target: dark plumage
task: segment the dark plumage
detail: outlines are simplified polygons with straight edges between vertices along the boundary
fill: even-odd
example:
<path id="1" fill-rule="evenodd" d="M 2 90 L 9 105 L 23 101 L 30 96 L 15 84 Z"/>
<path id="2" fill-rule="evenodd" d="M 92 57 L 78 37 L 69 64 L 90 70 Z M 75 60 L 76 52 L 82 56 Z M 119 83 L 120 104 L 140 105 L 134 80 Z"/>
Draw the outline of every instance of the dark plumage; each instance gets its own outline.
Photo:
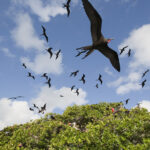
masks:
<path id="1" fill-rule="evenodd" d="M 123 53 L 128 46 L 126 46 L 121 49 L 120 50 L 120 55 Z"/>
<path id="2" fill-rule="evenodd" d="M 97 89 L 99 87 L 97 83 L 96 86 Z"/>
<path id="3" fill-rule="evenodd" d="M 29 109 L 30 111 L 34 111 L 34 109 L 30 108 Z"/>
<path id="4" fill-rule="evenodd" d="M 77 94 L 78 97 L 79 93 L 79 89 L 78 90 L 77 88 L 75 93 Z"/>
<path id="5" fill-rule="evenodd" d="M 100 81 L 101 85 L 103 83 L 102 78 L 101 80 L 102 76 L 100 73 L 99 76 L 97 80 L 98 81 Z"/>
<path id="6" fill-rule="evenodd" d="M 109 59 L 112 65 L 116 70 L 120 72 L 120 65 L 118 55 L 115 51 L 108 47 L 108 43 L 113 39 L 108 39 L 104 38 L 104 37 L 101 32 L 102 21 L 101 17 L 94 8 L 88 0 L 82 0 L 85 11 L 90 21 L 91 25 L 91 32 L 93 43 L 92 45 L 87 46 L 79 48 L 77 48 L 77 50 L 81 49 L 82 50 L 86 50 L 87 52 L 83 59 L 87 57 L 89 55 L 96 49 Z"/>
<path id="7" fill-rule="evenodd" d="M 60 95 L 60 97 L 65 97 L 62 95 Z"/>
<path id="8" fill-rule="evenodd" d="M 26 63 L 22 63 L 22 66 L 26 69 L 27 68 L 25 64 Z"/>
<path id="9" fill-rule="evenodd" d="M 35 81 L 35 77 L 29 72 L 28 73 L 28 77 L 30 77 L 34 79 Z"/>
<path id="10" fill-rule="evenodd" d="M 68 0 L 66 4 L 63 4 L 63 7 L 66 8 L 67 12 L 67 16 L 69 17 L 70 13 L 70 4 L 71 0 Z"/>
<path id="11" fill-rule="evenodd" d="M 39 113 L 44 113 L 44 112 L 46 109 L 46 102 L 43 107 L 42 106 L 40 111 L 39 109 Z"/>
<path id="12" fill-rule="evenodd" d="M 143 73 L 142 78 L 149 72 L 149 69 L 148 69 Z"/>
<path id="13" fill-rule="evenodd" d="M 128 102 L 130 99 L 129 98 L 125 100 L 125 103 L 128 104 Z"/>
<path id="14" fill-rule="evenodd" d="M 42 36 L 43 35 L 44 36 L 47 42 L 48 42 L 48 36 L 47 36 L 45 27 L 43 25 L 41 26 L 43 30 Z"/>
<path id="15" fill-rule="evenodd" d="M 51 83 L 49 82 L 51 82 L 51 78 L 49 78 L 47 82 L 44 83 L 48 84 L 49 88 L 51 87 Z"/>
<path id="16" fill-rule="evenodd" d="M 15 97 L 11 97 L 7 99 L 16 99 L 24 97 L 22 96 L 17 96 Z"/>
<path id="17" fill-rule="evenodd" d="M 131 50 L 130 48 L 127 54 L 128 54 L 128 57 L 132 56 L 131 55 Z"/>
<path id="18" fill-rule="evenodd" d="M 56 54 L 56 60 L 58 58 L 61 51 L 60 49 Z"/>
<path id="19" fill-rule="evenodd" d="M 45 73 L 40 77 L 45 77 L 48 81 L 48 78 L 47 73 Z"/>
<path id="20" fill-rule="evenodd" d="M 52 58 L 53 54 L 51 46 L 50 48 L 46 49 L 46 51 L 50 54 L 50 58 Z"/>
<path id="21" fill-rule="evenodd" d="M 142 89 L 144 87 L 147 80 L 146 79 L 143 81 L 142 82 L 140 85 L 142 85 Z"/>
<path id="22" fill-rule="evenodd" d="M 82 81 L 83 83 L 84 85 L 86 81 L 85 80 L 85 75 L 84 73 L 79 81 Z"/>
<path id="23" fill-rule="evenodd" d="M 71 88 L 71 92 L 75 87 L 75 86 L 74 84 Z"/>
<path id="24" fill-rule="evenodd" d="M 71 72 L 70 77 L 73 76 L 75 77 L 75 75 L 76 77 L 79 72 L 79 70 L 74 71 L 76 72 Z"/>

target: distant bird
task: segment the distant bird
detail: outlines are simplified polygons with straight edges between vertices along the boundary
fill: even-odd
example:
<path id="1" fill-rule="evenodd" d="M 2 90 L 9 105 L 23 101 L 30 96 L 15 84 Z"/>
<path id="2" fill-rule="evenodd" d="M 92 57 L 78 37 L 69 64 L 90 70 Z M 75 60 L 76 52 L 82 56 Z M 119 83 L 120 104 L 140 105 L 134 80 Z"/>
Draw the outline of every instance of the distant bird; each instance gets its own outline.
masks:
<path id="1" fill-rule="evenodd" d="M 35 77 L 29 72 L 28 73 L 28 77 L 30 77 L 34 79 L 35 81 Z"/>
<path id="2" fill-rule="evenodd" d="M 37 107 L 36 105 L 37 104 L 33 104 L 33 107 L 39 109 L 38 105 Z"/>
<path id="3" fill-rule="evenodd" d="M 26 69 L 27 68 L 25 64 L 26 63 L 22 63 L 22 66 Z"/>
<path id="4" fill-rule="evenodd" d="M 16 99 L 24 97 L 22 96 L 17 96 L 15 97 L 11 97 L 7 99 Z"/>
<path id="5" fill-rule="evenodd" d="M 88 0 L 82 0 L 85 11 L 90 21 L 91 25 L 91 32 L 93 43 L 93 44 L 88 46 L 77 48 L 77 50 L 86 50 L 87 52 L 83 59 L 87 57 L 89 55 L 96 49 L 109 59 L 112 65 L 116 70 L 120 72 L 120 65 L 118 55 L 115 51 L 108 47 L 108 43 L 113 39 L 108 39 L 104 38 L 104 37 L 101 32 L 102 21 L 101 17 L 94 8 Z"/>
<path id="6" fill-rule="evenodd" d="M 140 85 L 142 85 L 142 89 L 144 87 L 147 80 L 146 79 L 143 81 L 142 82 Z"/>
<path id="7" fill-rule="evenodd" d="M 62 95 L 60 95 L 60 97 L 65 97 Z"/>
<path id="8" fill-rule="evenodd" d="M 149 72 L 149 69 L 148 69 L 143 73 L 142 78 Z"/>
<path id="9" fill-rule="evenodd" d="M 126 46 L 121 49 L 120 50 L 120 55 L 123 53 L 128 46 Z"/>
<path id="10" fill-rule="evenodd" d="M 75 93 L 77 94 L 78 97 L 79 93 L 79 89 L 78 90 L 77 88 Z"/>
<path id="11" fill-rule="evenodd" d="M 58 58 L 61 51 L 60 49 L 56 54 L 56 60 Z"/>
<path id="12" fill-rule="evenodd" d="M 34 111 L 34 109 L 30 108 L 29 109 L 30 111 Z"/>
<path id="13" fill-rule="evenodd" d="M 82 81 L 83 83 L 84 85 L 86 81 L 85 80 L 85 75 L 84 73 L 79 81 Z"/>
<path id="14" fill-rule="evenodd" d="M 44 83 L 48 84 L 49 88 L 51 87 L 51 83 L 49 82 L 51 82 L 51 78 L 49 78 L 47 82 Z"/>
<path id="15" fill-rule="evenodd" d="M 99 87 L 97 83 L 96 86 L 97 89 Z"/>
<path id="16" fill-rule="evenodd" d="M 132 56 L 131 55 L 131 50 L 130 48 L 127 54 L 128 54 L 128 57 Z"/>
<path id="17" fill-rule="evenodd" d="M 97 80 L 98 81 L 100 81 L 101 85 L 103 83 L 102 78 L 101 80 L 102 76 L 100 73 L 99 76 Z"/>
<path id="18" fill-rule="evenodd" d="M 76 77 L 79 72 L 79 70 L 74 71 L 76 72 L 71 72 L 70 77 L 73 76 L 75 77 L 75 75 Z"/>
<path id="19" fill-rule="evenodd" d="M 78 54 L 74 57 L 77 57 L 81 55 L 81 54 L 86 52 L 86 50 L 84 51 L 78 52 Z"/>
<path id="20" fill-rule="evenodd" d="M 47 73 L 45 73 L 40 77 L 45 77 L 48 81 L 48 78 Z"/>
<path id="21" fill-rule="evenodd" d="M 42 106 L 40 111 L 39 109 L 39 113 L 44 113 L 44 112 L 46 109 L 46 102 L 43 107 Z"/>
<path id="22" fill-rule="evenodd" d="M 63 4 L 63 7 L 66 8 L 67 12 L 67 16 L 69 17 L 70 13 L 70 4 L 71 0 L 68 0 L 66 4 Z"/>
<path id="23" fill-rule="evenodd" d="M 43 35 L 44 36 L 47 42 L 48 42 L 48 36 L 47 36 L 45 27 L 43 25 L 41 26 L 43 30 L 42 36 Z"/>
<path id="24" fill-rule="evenodd" d="M 125 100 L 126 104 L 128 104 L 128 102 L 130 99 L 129 98 Z"/>
<path id="25" fill-rule="evenodd" d="M 71 92 L 75 87 L 75 86 L 74 84 L 71 88 Z"/>
<path id="26" fill-rule="evenodd" d="M 50 48 L 46 49 L 46 51 L 50 54 L 50 58 L 52 58 L 53 54 L 51 46 Z"/>

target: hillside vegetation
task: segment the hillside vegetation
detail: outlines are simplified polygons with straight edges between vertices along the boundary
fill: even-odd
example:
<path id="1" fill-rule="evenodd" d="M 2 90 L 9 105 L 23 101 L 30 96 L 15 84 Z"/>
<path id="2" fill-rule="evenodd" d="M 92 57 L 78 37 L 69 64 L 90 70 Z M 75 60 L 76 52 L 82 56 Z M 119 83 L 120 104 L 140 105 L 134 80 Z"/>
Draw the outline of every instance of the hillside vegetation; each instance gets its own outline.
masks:
<path id="1" fill-rule="evenodd" d="M 89 105 L 67 107 L 67 108 L 62 115 L 58 114 L 51 114 L 53 113 L 46 114 L 44 118 L 29 122 L 25 124 L 8 127 L 0 131 L 0 150 L 150 150 L 150 113 L 146 109 L 136 108 L 130 110 L 120 107 L 120 103 L 101 103 L 97 104 Z M 112 112 L 112 108 L 116 108 L 114 112 Z"/>

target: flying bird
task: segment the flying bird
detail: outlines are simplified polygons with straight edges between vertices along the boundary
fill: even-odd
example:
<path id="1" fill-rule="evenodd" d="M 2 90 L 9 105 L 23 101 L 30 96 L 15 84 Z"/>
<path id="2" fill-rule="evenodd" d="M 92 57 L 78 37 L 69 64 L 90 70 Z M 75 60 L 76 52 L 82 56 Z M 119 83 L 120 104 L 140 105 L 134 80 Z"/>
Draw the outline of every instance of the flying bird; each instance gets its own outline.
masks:
<path id="1" fill-rule="evenodd" d="M 25 64 L 26 63 L 22 63 L 22 66 L 26 69 L 27 68 Z"/>
<path id="2" fill-rule="evenodd" d="M 38 109 L 39 111 L 39 107 L 37 106 L 35 105 L 37 104 L 33 104 L 33 107 Z"/>
<path id="3" fill-rule="evenodd" d="M 97 83 L 96 86 L 97 89 L 99 87 Z"/>
<path id="4" fill-rule="evenodd" d="M 44 83 L 48 84 L 49 88 L 51 87 L 51 83 L 49 82 L 51 82 L 51 78 L 49 78 L 47 82 Z"/>
<path id="5" fill-rule="evenodd" d="M 43 30 L 42 36 L 43 35 L 44 36 L 47 42 L 48 42 L 48 36 L 47 36 L 45 27 L 43 25 L 41 26 Z"/>
<path id="6" fill-rule="evenodd" d="M 103 83 L 102 78 L 101 80 L 102 76 L 100 73 L 99 76 L 97 80 L 98 81 L 100 81 L 101 85 Z"/>
<path id="7" fill-rule="evenodd" d="M 84 85 L 85 83 L 85 75 L 84 73 L 79 81 L 82 81 Z"/>
<path id="8" fill-rule="evenodd" d="M 75 93 L 77 94 L 78 97 L 79 93 L 79 89 L 78 90 L 77 88 Z"/>
<path id="9" fill-rule="evenodd" d="M 29 109 L 30 111 L 34 111 L 34 109 L 30 108 Z"/>
<path id="10" fill-rule="evenodd" d="M 148 69 L 143 73 L 142 78 L 149 72 L 149 69 Z"/>
<path id="11" fill-rule="evenodd" d="M 67 3 L 64 3 L 63 6 L 65 9 L 66 7 L 67 13 L 68 18 L 70 14 L 70 4 L 71 0 L 68 0 Z"/>
<path id="12" fill-rule="evenodd" d="M 11 97 L 7 99 L 16 99 L 24 97 L 22 96 L 17 96 L 15 97 Z"/>
<path id="13" fill-rule="evenodd" d="M 46 109 L 46 102 L 43 107 L 42 106 L 40 111 L 39 109 L 39 113 L 44 113 L 44 112 Z"/>
<path id="14" fill-rule="evenodd" d="M 131 55 L 131 50 L 130 48 L 127 54 L 128 54 L 128 57 L 132 56 Z"/>
<path id="15" fill-rule="evenodd" d="M 65 97 L 62 95 L 60 95 L 60 97 Z"/>
<path id="16" fill-rule="evenodd" d="M 71 92 L 75 87 L 75 86 L 74 84 L 71 88 Z"/>
<path id="17" fill-rule="evenodd" d="M 129 98 L 125 100 L 125 103 L 128 104 L 128 102 L 130 99 Z"/>
<path id="18" fill-rule="evenodd" d="M 48 81 L 48 78 L 47 73 L 45 73 L 40 77 L 45 77 Z"/>
<path id="19" fill-rule="evenodd" d="M 61 51 L 60 49 L 56 54 L 56 60 L 58 58 Z"/>
<path id="20" fill-rule="evenodd" d="M 51 46 L 50 48 L 46 49 L 46 51 L 50 54 L 50 58 L 52 58 L 53 54 Z"/>
<path id="21" fill-rule="evenodd" d="M 70 77 L 73 76 L 75 77 L 75 75 L 76 77 L 79 72 L 79 70 L 74 71 L 76 72 L 71 72 Z"/>
<path id="22" fill-rule="evenodd" d="M 28 73 L 28 77 L 30 77 L 34 79 L 35 81 L 35 77 L 29 72 Z"/>
<path id="23" fill-rule="evenodd" d="M 82 0 L 85 11 L 90 21 L 91 25 L 91 32 L 93 44 L 88 46 L 77 48 L 77 50 L 86 50 L 87 52 L 83 59 L 87 57 L 89 55 L 96 49 L 109 59 L 113 67 L 119 72 L 120 72 L 120 65 L 118 55 L 115 51 L 108 47 L 108 43 L 113 39 L 108 38 L 108 39 L 103 36 L 101 32 L 102 21 L 101 17 L 88 0 Z"/>
<path id="24" fill-rule="evenodd" d="M 128 46 L 126 46 L 121 49 L 120 50 L 120 55 L 123 53 Z"/>
<path id="25" fill-rule="evenodd" d="M 142 89 L 144 87 L 147 80 L 146 79 L 143 81 L 142 82 L 140 85 L 142 85 Z"/>

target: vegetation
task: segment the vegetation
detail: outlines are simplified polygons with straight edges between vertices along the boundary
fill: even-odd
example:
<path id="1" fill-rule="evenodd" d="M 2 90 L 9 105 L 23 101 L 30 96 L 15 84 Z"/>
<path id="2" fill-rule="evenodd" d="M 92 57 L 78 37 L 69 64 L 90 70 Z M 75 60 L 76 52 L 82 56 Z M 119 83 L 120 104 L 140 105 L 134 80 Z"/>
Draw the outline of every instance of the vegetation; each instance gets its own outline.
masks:
<path id="1" fill-rule="evenodd" d="M 120 107 L 120 103 L 102 103 L 98 104 L 79 106 L 68 107 L 62 115 L 58 114 L 51 114 L 53 113 L 46 114 L 44 118 L 37 120 L 24 124 L 11 126 L 4 129 L 0 132 L 0 150 L 150 150 L 150 113 L 145 109 L 135 108 L 130 110 Z M 76 121 L 76 128 L 71 124 Z M 112 108 L 115 108 L 116 112 L 112 112 Z M 51 115 L 54 117 L 52 119 Z"/>

